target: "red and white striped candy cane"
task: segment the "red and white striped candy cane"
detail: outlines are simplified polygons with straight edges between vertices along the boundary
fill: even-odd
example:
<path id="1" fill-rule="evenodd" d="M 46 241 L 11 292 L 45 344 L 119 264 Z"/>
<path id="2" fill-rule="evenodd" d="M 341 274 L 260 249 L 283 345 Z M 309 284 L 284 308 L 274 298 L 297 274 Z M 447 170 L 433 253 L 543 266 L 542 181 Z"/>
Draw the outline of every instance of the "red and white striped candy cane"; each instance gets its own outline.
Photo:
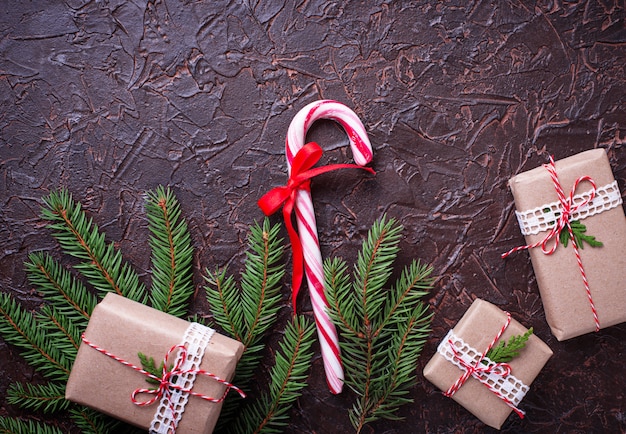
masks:
<path id="1" fill-rule="evenodd" d="M 304 257 L 305 271 L 318 332 L 327 382 L 332 393 L 340 393 L 343 387 L 343 369 L 341 363 L 337 332 L 326 310 L 328 303 L 325 296 L 323 266 L 317 233 L 316 221 L 310 192 L 306 189 L 298 189 L 296 200 L 296 218 Z M 286 143 L 286 154 L 289 172 L 296 153 L 304 146 L 306 134 L 310 126 L 318 119 L 331 119 L 341 124 L 348 136 L 355 163 L 363 167 L 372 160 L 373 152 L 364 125 L 353 111 L 339 102 L 331 100 L 320 100 L 307 105 L 296 114 L 288 129 Z"/>

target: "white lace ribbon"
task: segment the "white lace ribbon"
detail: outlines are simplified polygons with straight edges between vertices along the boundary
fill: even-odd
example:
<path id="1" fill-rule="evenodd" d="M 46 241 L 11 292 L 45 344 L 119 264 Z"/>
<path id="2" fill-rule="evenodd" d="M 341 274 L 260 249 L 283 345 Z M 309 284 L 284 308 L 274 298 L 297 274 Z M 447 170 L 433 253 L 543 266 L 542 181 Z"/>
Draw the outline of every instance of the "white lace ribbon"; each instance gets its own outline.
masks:
<path id="1" fill-rule="evenodd" d="M 518 406 L 530 388 L 519 379 L 511 374 L 505 376 L 499 375 L 497 371 L 486 372 L 475 372 L 472 376 L 476 379 L 490 388 L 497 395 L 501 397 L 506 397 L 514 406 Z M 466 343 L 461 338 L 456 336 L 451 329 L 446 336 L 438 346 L 437 352 L 442 355 L 445 359 L 453 364 L 463 371 L 467 370 L 458 360 L 460 357 L 466 364 L 475 366 L 477 363 L 481 363 L 481 353 Z M 497 364 L 485 356 L 484 359 L 488 364 L 484 366 L 488 368 Z M 450 345 L 454 345 L 457 355 L 452 350 Z"/>
<path id="2" fill-rule="evenodd" d="M 550 230 L 556 223 L 562 211 L 559 201 L 555 201 L 526 211 L 515 211 L 521 231 L 523 235 L 537 234 L 544 231 Z M 574 221 L 581 220 L 586 218 L 614 208 L 624 203 L 616 180 L 611 183 L 603 186 L 596 189 L 596 193 L 594 199 L 586 205 L 571 214 L 570 221 Z M 589 198 L 592 190 L 589 190 L 573 196 L 573 206 L 583 202 Z"/>
<path id="3" fill-rule="evenodd" d="M 187 356 L 185 360 L 181 362 L 181 357 L 180 351 L 174 365 L 181 363 L 180 368 L 181 371 L 190 371 L 177 376 L 172 379 L 172 384 L 187 390 L 191 390 L 195 381 L 196 375 L 195 371 L 199 370 L 201 362 L 207 346 L 215 331 L 212 329 L 197 323 L 191 323 L 187 329 L 180 344 L 186 347 L 187 351 Z M 174 432 L 173 427 L 177 426 L 182 417 L 186 405 L 189 398 L 189 394 L 176 389 L 172 389 L 170 394 L 164 394 L 160 401 L 152 421 L 149 432 L 152 434 L 171 434 Z"/>

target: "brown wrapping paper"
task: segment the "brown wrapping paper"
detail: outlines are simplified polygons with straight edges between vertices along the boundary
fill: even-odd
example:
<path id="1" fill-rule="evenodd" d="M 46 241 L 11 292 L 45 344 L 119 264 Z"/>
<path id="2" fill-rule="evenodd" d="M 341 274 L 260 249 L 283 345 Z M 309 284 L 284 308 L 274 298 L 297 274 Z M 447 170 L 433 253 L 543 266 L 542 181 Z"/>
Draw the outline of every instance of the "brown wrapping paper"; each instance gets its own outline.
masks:
<path id="1" fill-rule="evenodd" d="M 455 334 L 476 350 L 481 352 L 485 350 L 506 322 L 506 314 L 496 306 L 480 299 L 476 299 L 453 329 Z M 498 430 L 506 420 L 512 410 L 507 404 L 480 382 L 471 376 L 451 398 L 456 401 L 477 417 L 484 423 Z M 524 348 L 509 364 L 511 368 L 511 373 L 529 387 L 552 354 L 550 348 L 535 335 L 531 335 Z M 447 391 L 464 372 L 437 352 L 425 367 L 423 372 L 425 377 L 442 391 Z M 524 334 L 528 330 L 513 318 L 500 340 L 508 341 L 511 336 Z"/>
<path id="2" fill-rule="evenodd" d="M 587 275 L 592 296 L 602 328 L 626 321 L 626 222 L 623 206 L 618 207 L 580 220 L 587 228 L 587 233 L 604 243 L 603 247 L 592 248 L 586 245 L 580 251 L 584 269 Z M 553 255 L 545 255 L 540 248 L 530 249 L 530 255 L 543 303 L 547 321 L 555 337 L 560 341 L 581 335 L 595 330 L 595 324 L 590 305 L 571 242 L 566 249 L 561 244 Z M 585 175 L 591 176 L 598 188 L 615 181 L 604 149 L 594 149 L 556 162 L 556 170 L 564 192 L 568 196 L 576 179 Z M 526 211 L 558 200 L 549 172 L 542 166 L 513 177 L 509 182 L 518 212 Z M 526 236 L 526 243 L 531 244 L 543 239 L 548 232 Z M 589 183 L 581 183 L 576 193 L 591 189 Z"/>
<path id="3" fill-rule="evenodd" d="M 141 352 L 155 359 L 157 366 L 171 347 L 180 344 L 189 323 L 183 320 L 114 294 L 107 294 L 103 301 L 94 309 L 85 334 L 89 341 L 137 366 L 141 366 L 137 353 Z M 85 405 L 144 429 L 148 429 L 158 406 L 158 402 L 146 407 L 137 406 L 131 400 L 131 394 L 135 389 L 150 387 L 145 376 L 82 343 L 80 347 L 66 387 L 66 399 Z M 200 367 L 228 381 L 232 378 L 237 363 L 244 349 L 242 343 L 215 333 L 206 348 Z M 193 396 L 189 399 L 176 433 L 212 433 L 223 403 L 212 403 Z M 225 386 L 200 374 L 195 380 L 193 391 L 218 398 L 222 396 Z M 149 399 L 151 394 L 137 397 Z"/>

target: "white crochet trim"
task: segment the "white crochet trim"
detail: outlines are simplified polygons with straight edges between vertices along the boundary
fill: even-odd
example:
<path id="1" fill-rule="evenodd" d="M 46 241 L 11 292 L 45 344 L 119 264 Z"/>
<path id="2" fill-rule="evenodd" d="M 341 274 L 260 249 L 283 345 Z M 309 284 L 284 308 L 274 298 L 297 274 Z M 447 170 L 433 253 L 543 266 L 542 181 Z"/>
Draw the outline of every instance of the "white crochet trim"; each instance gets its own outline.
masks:
<path id="1" fill-rule="evenodd" d="M 505 377 L 494 372 L 486 373 L 475 373 L 474 377 L 483 384 L 487 384 L 493 389 L 508 399 L 516 406 L 520 403 L 530 388 L 512 374 Z M 459 357 L 466 363 L 474 366 L 480 362 L 481 353 L 476 350 L 467 344 L 450 330 L 438 347 L 437 351 L 447 360 L 463 371 L 466 371 L 462 364 L 458 361 L 457 357 L 451 349 L 449 341 L 454 345 Z M 484 360 L 488 362 L 486 368 L 497 364 L 485 356 Z"/>
<path id="2" fill-rule="evenodd" d="M 522 234 L 525 235 L 537 234 L 541 232 L 550 230 L 556 223 L 562 210 L 560 202 L 556 201 L 530 210 L 520 212 L 516 211 L 516 214 Z M 616 181 L 596 189 L 596 194 L 593 200 L 585 206 L 571 214 L 571 221 L 580 220 L 619 206 L 623 201 Z M 592 190 L 581 193 L 573 197 L 574 206 L 583 202 L 589 198 Z"/>
<path id="3" fill-rule="evenodd" d="M 171 434 L 175 431 L 171 428 L 177 426 L 182 417 L 187 402 L 189 397 L 188 393 L 173 389 L 170 394 L 171 404 L 166 393 L 159 402 L 159 406 L 152 420 L 149 433 L 153 434 Z M 215 331 L 198 323 L 191 323 L 187 329 L 180 344 L 186 347 L 187 351 L 187 357 L 179 368 L 183 371 L 198 370 L 207 346 Z M 192 389 L 197 374 L 188 372 L 173 378 L 175 378 L 172 383 L 188 390 Z M 179 351 L 175 364 L 179 363 L 182 356 Z"/>

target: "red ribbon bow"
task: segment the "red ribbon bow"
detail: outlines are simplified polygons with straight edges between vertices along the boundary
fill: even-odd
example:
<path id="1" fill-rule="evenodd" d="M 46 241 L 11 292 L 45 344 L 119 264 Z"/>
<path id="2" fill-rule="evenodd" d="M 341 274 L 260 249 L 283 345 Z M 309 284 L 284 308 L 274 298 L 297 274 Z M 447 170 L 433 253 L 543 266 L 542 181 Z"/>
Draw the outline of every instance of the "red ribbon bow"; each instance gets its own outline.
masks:
<path id="1" fill-rule="evenodd" d="M 600 330 L 600 325 L 595 304 L 592 297 L 586 273 L 583 266 L 578 244 L 577 243 L 570 222 L 572 214 L 587 205 L 594 199 L 596 192 L 596 185 L 593 179 L 587 175 L 577 178 L 568 196 L 566 196 L 557 175 L 554 158 L 550 155 L 550 163 L 542 165 L 548 170 L 561 206 L 561 213 L 553 227 L 543 239 L 530 245 L 525 245 L 516 247 L 501 255 L 503 259 L 515 252 L 526 249 L 530 249 L 541 246 L 542 252 L 547 255 L 553 254 L 557 249 L 559 242 L 559 235 L 564 228 L 567 227 L 568 232 L 587 295 L 594 320 L 596 332 Z M 577 205 L 574 205 L 574 196 L 579 184 L 585 181 L 589 182 L 592 187 L 588 198 Z M 547 246 L 552 239 L 555 242 L 549 250 Z"/>
<path id="2" fill-rule="evenodd" d="M 283 216 L 287 229 L 293 253 L 292 294 L 292 303 L 295 311 L 297 297 L 303 277 L 304 263 L 303 252 L 299 237 L 293 226 L 291 217 L 296 201 L 297 190 L 303 190 L 310 191 L 310 179 L 323 173 L 346 168 L 354 168 L 363 169 L 375 175 L 374 169 L 353 164 L 336 164 L 314 168 L 313 167 L 320 159 L 323 153 L 321 148 L 316 142 L 311 142 L 304 145 L 296 154 L 292 162 L 290 174 L 287 185 L 274 188 L 261 197 L 258 201 L 258 205 L 267 217 L 273 214 L 283 205 Z"/>

